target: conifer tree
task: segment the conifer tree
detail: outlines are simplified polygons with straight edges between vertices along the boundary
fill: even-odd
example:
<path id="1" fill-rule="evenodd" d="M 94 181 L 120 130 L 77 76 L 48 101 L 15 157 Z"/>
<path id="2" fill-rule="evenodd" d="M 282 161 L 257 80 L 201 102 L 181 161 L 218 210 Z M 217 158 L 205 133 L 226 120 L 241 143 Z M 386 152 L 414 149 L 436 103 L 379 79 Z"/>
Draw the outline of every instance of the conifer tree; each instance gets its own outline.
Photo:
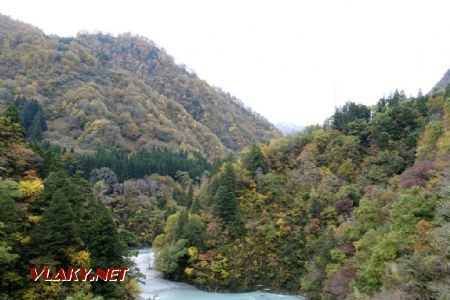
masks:
<path id="1" fill-rule="evenodd" d="M 15 105 L 10 105 L 8 107 L 0 118 L 0 151 L 2 148 L 4 149 L 9 145 L 23 142 L 24 138 L 24 131 L 20 123 L 19 115 L 17 109 Z"/>
<path id="2" fill-rule="evenodd" d="M 221 176 L 219 186 L 217 190 L 215 198 L 216 198 L 214 208 L 216 215 L 220 217 L 233 235 L 234 233 L 238 232 L 240 210 L 239 206 L 239 202 L 236 193 L 236 175 L 232 163 L 227 163 L 224 168 L 223 174 Z"/>
<path id="3" fill-rule="evenodd" d="M 62 263 L 62 264 L 67 263 L 66 250 L 69 248 L 75 248 L 79 247 L 80 243 L 79 228 L 76 222 L 76 216 L 68 199 L 66 194 L 62 190 L 58 190 L 53 195 L 48 207 L 45 211 L 42 219 L 30 233 L 31 239 L 30 252 L 35 257 L 50 255 L 53 259 Z"/>
<path id="4" fill-rule="evenodd" d="M 89 250 L 92 256 L 92 266 L 104 268 L 108 267 L 118 267 L 124 262 L 122 257 L 125 253 L 124 246 L 120 240 L 117 230 L 117 228 L 109 212 L 104 205 L 95 199 L 89 202 L 89 208 L 84 217 L 86 221 L 84 225 L 86 232 L 86 242 Z"/>
<path id="5" fill-rule="evenodd" d="M 5 236 L 12 233 L 16 229 L 17 221 L 17 211 L 16 207 L 15 198 L 19 197 L 18 185 L 15 181 L 9 180 L 0 180 L 0 221 L 4 224 L 1 230 Z"/>
<path id="6" fill-rule="evenodd" d="M 250 171 L 253 177 L 257 174 L 258 170 L 264 174 L 267 173 L 268 169 L 268 164 L 266 158 L 262 152 L 260 147 L 259 146 L 259 145 L 254 142 L 251 147 L 249 152 L 244 159 L 244 164 L 246 169 Z"/>
<path id="7" fill-rule="evenodd" d="M 18 114 L 20 117 L 20 122 L 26 134 L 26 138 L 29 140 L 39 141 L 42 140 L 42 133 L 47 130 L 47 126 L 42 108 L 39 104 L 36 99 L 28 100 L 25 98 L 19 98 L 15 101 L 15 105 L 17 108 Z"/>

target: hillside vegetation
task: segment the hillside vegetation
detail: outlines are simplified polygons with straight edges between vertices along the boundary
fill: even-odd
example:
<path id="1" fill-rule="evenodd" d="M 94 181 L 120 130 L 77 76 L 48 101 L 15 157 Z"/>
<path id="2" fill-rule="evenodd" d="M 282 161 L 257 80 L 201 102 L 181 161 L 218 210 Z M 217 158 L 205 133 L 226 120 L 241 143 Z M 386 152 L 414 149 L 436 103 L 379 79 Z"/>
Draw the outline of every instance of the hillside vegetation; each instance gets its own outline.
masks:
<path id="1" fill-rule="evenodd" d="M 187 281 L 208 290 L 227 290 L 236 291 L 262 289 L 304 294 L 310 299 L 449 299 L 448 265 L 450 177 L 450 85 L 446 90 L 428 97 L 407 98 L 403 93 L 396 92 L 389 97 L 381 99 L 373 108 L 349 102 L 337 110 L 324 126 L 310 127 L 300 133 L 263 144 L 255 144 L 235 157 L 229 157 L 213 168 L 209 179 L 196 191 L 192 205 L 169 217 L 162 234 L 152 243 L 157 250 L 157 266 L 168 278 Z"/>
<path id="2" fill-rule="evenodd" d="M 0 15 L 0 104 L 4 108 L 19 97 L 37 100 L 44 110 L 48 127 L 43 137 L 48 141 L 67 149 L 73 148 L 76 152 L 95 149 L 98 145 L 134 151 L 164 146 L 174 149 L 181 148 L 200 151 L 209 157 L 240 149 L 255 140 L 262 141 L 279 136 L 278 130 L 262 117 L 244 107 L 240 101 L 217 88 L 212 87 L 181 66 L 175 64 L 173 58 L 146 38 L 125 34 L 115 37 L 110 35 L 81 33 L 71 39 L 46 34 L 36 28 Z"/>
<path id="3" fill-rule="evenodd" d="M 0 299 L 136 299 L 138 292 L 137 279 L 140 275 L 132 266 L 129 256 L 131 252 L 129 247 L 149 245 L 163 230 L 167 217 L 184 207 L 190 207 L 193 200 L 193 193 L 211 166 L 199 153 L 185 150 L 173 151 L 166 148 L 140 151 L 130 156 L 116 150 L 100 149 L 93 154 L 85 155 L 38 140 L 46 122 L 41 117 L 42 108 L 35 101 L 22 98 L 0 113 L 0 267 Z M 113 266 L 131 267 L 125 282 L 46 282 L 42 280 L 35 282 L 30 278 L 29 267 L 41 268 L 50 267 L 52 271 L 61 268 L 104 268 Z"/>
<path id="4" fill-rule="evenodd" d="M 409 97 L 397 91 L 370 107 L 350 102 L 341 107 L 321 126 L 314 126 L 282 138 L 268 122 L 243 107 L 237 100 L 200 80 L 195 75 L 176 65 L 166 53 L 145 39 L 128 35 L 79 34 L 75 39 L 48 36 L 31 26 L 0 16 L 0 299 L 136 299 L 139 293 L 137 281 L 140 275 L 130 261 L 131 247 L 153 245 L 157 255 L 156 266 L 166 278 L 188 282 L 206 290 L 233 291 L 267 290 L 304 295 L 309 299 L 343 300 L 380 299 L 449 299 L 450 165 L 450 85 L 432 94 Z M 64 268 L 131 267 L 125 282 L 35 282 L 30 279 L 29 267 Z"/>

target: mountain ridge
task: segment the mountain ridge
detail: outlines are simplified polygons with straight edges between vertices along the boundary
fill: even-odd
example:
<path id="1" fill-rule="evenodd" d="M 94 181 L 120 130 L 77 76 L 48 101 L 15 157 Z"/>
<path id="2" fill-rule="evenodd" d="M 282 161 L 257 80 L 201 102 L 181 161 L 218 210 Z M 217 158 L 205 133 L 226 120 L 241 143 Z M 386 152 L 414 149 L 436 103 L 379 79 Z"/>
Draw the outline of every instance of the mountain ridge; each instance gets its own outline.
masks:
<path id="1" fill-rule="evenodd" d="M 440 80 L 435 84 L 430 93 L 442 90 L 446 88 L 449 83 L 450 85 L 450 69 L 448 69 L 444 74 Z"/>
<path id="2" fill-rule="evenodd" d="M 34 98 L 43 106 L 50 129 L 43 137 L 51 143 L 81 151 L 91 150 L 98 145 L 134 151 L 162 146 L 200 150 L 209 157 L 239 150 L 248 145 L 254 140 L 263 141 L 280 136 L 280 132 L 264 118 L 248 109 L 237 99 L 217 88 L 211 86 L 195 74 L 176 64 L 173 58 L 147 38 L 125 34 L 116 36 L 100 33 L 80 33 L 75 37 L 66 38 L 45 34 L 42 30 L 4 16 L 0 15 L 0 75 L 2 79 L 0 86 L 0 104 L 5 107 L 17 97 Z"/>

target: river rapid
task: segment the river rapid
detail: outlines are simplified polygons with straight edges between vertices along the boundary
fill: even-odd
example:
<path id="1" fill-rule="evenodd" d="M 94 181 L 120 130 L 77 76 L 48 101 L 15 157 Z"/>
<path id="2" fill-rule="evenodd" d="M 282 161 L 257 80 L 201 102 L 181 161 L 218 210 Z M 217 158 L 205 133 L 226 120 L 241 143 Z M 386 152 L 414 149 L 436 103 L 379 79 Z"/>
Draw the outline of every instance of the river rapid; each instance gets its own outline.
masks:
<path id="1" fill-rule="evenodd" d="M 154 300 L 305 300 L 301 297 L 281 295 L 263 292 L 235 293 L 224 293 L 206 292 L 198 289 L 185 283 L 171 281 L 163 279 L 161 273 L 154 269 L 154 254 L 151 248 L 139 249 L 139 255 L 132 258 L 140 272 L 145 275 L 145 279 L 140 279 L 141 294 L 141 298 L 147 300 L 149 299 Z"/>

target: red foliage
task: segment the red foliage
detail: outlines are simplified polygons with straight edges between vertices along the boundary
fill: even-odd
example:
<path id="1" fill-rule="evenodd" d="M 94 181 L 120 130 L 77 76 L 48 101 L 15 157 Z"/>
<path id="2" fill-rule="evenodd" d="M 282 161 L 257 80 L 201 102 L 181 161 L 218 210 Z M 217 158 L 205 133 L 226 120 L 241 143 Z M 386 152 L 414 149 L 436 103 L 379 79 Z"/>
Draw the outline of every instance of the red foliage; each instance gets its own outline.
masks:
<path id="1" fill-rule="evenodd" d="M 34 170 L 30 169 L 30 170 L 25 171 L 25 176 L 26 178 L 31 180 L 34 179 L 38 178 L 38 175 L 36 170 Z"/>
<path id="2" fill-rule="evenodd" d="M 428 160 L 426 161 L 418 162 L 413 166 L 405 171 L 400 178 L 400 186 L 404 189 L 410 188 L 414 186 L 419 186 L 424 187 L 429 179 L 431 178 L 434 165 L 434 160 Z"/>

